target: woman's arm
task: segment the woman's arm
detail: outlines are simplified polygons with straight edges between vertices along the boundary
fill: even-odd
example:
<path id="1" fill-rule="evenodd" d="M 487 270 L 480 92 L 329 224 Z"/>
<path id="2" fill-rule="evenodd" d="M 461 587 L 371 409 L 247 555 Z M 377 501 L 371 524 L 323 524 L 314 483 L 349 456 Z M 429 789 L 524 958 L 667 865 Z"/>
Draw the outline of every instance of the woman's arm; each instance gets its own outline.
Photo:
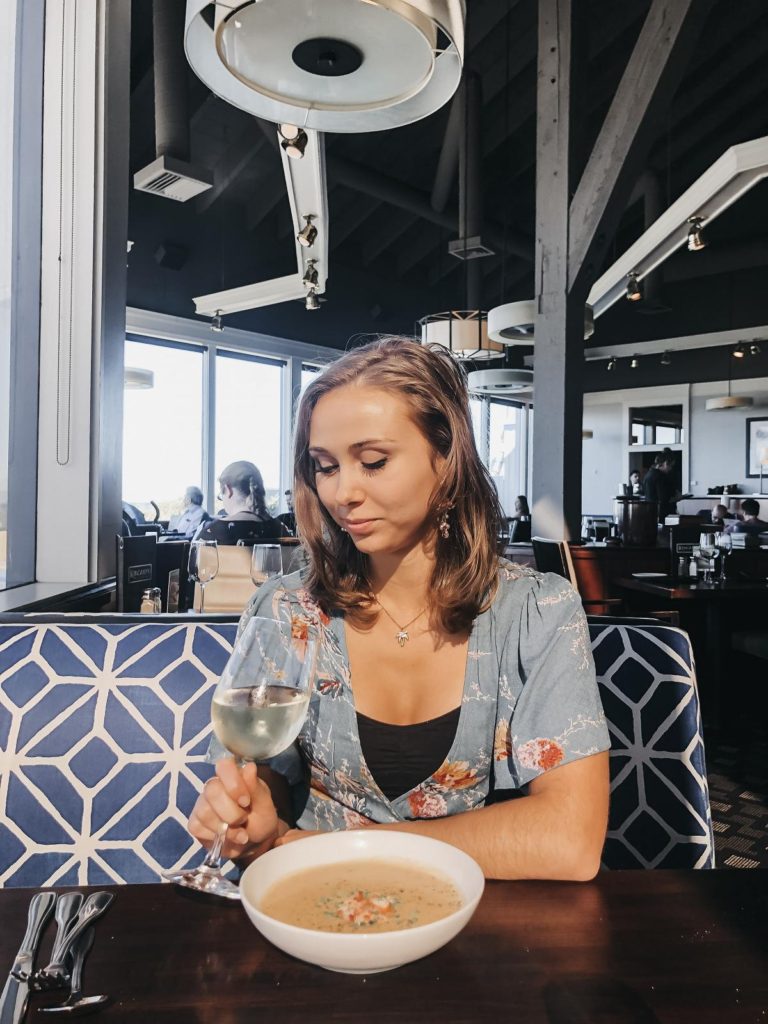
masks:
<path id="1" fill-rule="evenodd" d="M 410 821 L 370 826 L 370 828 L 412 832 L 444 841 L 461 849 L 477 861 L 488 878 L 507 879 L 533 878 L 585 881 L 594 877 L 598 870 L 607 827 L 609 788 L 608 751 L 581 758 L 544 773 L 530 782 L 528 796 L 438 819 Z M 279 845 L 310 834 L 294 830 L 277 839 Z"/>

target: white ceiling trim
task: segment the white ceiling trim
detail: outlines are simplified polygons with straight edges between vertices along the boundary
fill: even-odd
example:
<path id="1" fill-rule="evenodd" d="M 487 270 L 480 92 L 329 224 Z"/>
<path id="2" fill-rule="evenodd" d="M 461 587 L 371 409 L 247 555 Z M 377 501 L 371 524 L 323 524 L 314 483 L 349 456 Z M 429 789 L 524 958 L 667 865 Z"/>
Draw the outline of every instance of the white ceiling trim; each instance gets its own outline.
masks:
<path id="1" fill-rule="evenodd" d="M 742 329 L 654 340 L 634 343 L 619 340 L 611 346 L 590 347 L 584 351 L 586 361 L 604 359 L 614 356 L 618 358 L 631 356 L 632 354 L 643 355 L 685 350 L 735 345 L 739 342 L 747 343 L 753 340 L 768 341 L 768 324 Z"/>

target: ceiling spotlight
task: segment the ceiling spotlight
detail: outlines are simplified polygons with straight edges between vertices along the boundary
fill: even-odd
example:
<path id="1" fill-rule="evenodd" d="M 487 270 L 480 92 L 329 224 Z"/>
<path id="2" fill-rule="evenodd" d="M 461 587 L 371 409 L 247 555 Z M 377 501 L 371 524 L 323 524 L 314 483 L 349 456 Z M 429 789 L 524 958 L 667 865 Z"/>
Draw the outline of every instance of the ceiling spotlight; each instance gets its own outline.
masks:
<path id="1" fill-rule="evenodd" d="M 630 363 L 630 368 L 635 370 L 638 366 L 638 359 L 636 355 L 633 355 L 631 360 Z"/>
<path id="2" fill-rule="evenodd" d="M 222 318 L 221 314 L 221 310 L 217 310 L 211 321 L 210 327 L 211 331 L 219 333 L 223 331 Z"/>
<path id="3" fill-rule="evenodd" d="M 701 232 L 702 228 L 703 218 L 699 217 L 690 217 L 688 220 L 689 225 L 687 237 L 687 249 L 694 252 L 703 250 L 707 244 L 703 237 Z"/>
<path id="4" fill-rule="evenodd" d="M 609 359 L 606 365 L 606 370 L 611 371 L 615 369 L 617 362 L 616 358 L 612 356 Z"/>
<path id="5" fill-rule="evenodd" d="M 672 360 L 669 351 L 665 351 L 662 355 L 660 362 L 661 362 L 661 365 L 667 366 L 671 364 Z"/>
<path id="6" fill-rule="evenodd" d="M 757 341 L 753 341 L 750 345 L 749 350 L 750 354 L 753 356 L 760 354 L 761 350 L 760 346 Z"/>
<path id="7" fill-rule="evenodd" d="M 744 347 L 742 343 L 738 343 L 734 349 L 732 354 L 734 358 L 743 359 L 745 355 Z"/>
<path id="8" fill-rule="evenodd" d="M 307 293 L 305 300 L 305 309 L 310 310 L 316 310 L 320 308 L 320 302 L 316 291 L 312 287 Z"/>
<path id="9" fill-rule="evenodd" d="M 316 265 L 317 261 L 316 259 L 311 259 L 307 261 L 305 273 L 303 277 L 303 282 L 305 286 L 310 287 L 315 290 L 318 283 L 318 272 L 315 265 Z"/>
<path id="10" fill-rule="evenodd" d="M 627 275 L 628 278 L 626 292 L 626 297 L 628 301 L 640 301 L 643 297 L 643 292 L 641 283 L 638 279 L 637 272 L 633 272 Z"/>
<path id="11" fill-rule="evenodd" d="M 304 217 L 306 224 L 297 235 L 297 240 L 302 246 L 307 248 L 311 247 L 314 243 L 318 233 L 317 229 L 312 223 L 313 218 L 311 214 Z"/>
<path id="12" fill-rule="evenodd" d="M 280 124 L 278 129 L 281 137 L 281 146 L 288 156 L 293 159 L 299 159 L 303 157 L 308 140 L 307 136 L 304 130 L 293 124 Z"/>

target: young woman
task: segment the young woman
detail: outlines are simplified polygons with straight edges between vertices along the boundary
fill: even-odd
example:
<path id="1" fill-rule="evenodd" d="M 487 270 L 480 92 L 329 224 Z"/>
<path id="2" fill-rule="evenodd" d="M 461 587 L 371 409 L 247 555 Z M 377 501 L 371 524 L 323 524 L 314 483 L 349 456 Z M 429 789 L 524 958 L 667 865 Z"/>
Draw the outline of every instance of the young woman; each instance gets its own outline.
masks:
<path id="1" fill-rule="evenodd" d="M 229 824 L 224 854 L 246 862 L 272 846 L 320 830 L 367 827 L 414 831 L 458 846 L 477 859 L 488 877 L 590 879 L 597 871 L 607 823 L 609 740 L 597 690 L 586 622 L 578 597 L 565 580 L 498 560 L 495 546 L 500 510 L 495 489 L 475 450 L 464 375 L 445 350 L 429 350 L 410 340 L 388 338 L 356 350 L 330 365 L 305 391 L 297 418 L 294 493 L 298 526 L 309 553 L 309 569 L 262 588 L 244 614 L 286 619 L 296 631 L 313 630 L 319 638 L 318 669 L 309 713 L 296 747 L 266 767 L 237 769 L 232 759 L 223 759 L 195 805 L 188 828 L 207 846 L 223 820 Z M 524 798 L 493 802 L 493 795 L 514 789 Z"/>

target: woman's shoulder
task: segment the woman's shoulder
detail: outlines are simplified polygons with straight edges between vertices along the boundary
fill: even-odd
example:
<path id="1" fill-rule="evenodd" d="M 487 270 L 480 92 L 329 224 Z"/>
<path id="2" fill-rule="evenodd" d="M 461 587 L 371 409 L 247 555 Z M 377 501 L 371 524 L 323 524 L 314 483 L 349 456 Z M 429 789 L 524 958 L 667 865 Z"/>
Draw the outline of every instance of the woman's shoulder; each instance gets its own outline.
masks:
<path id="1" fill-rule="evenodd" d="M 492 605 L 492 611 L 497 618 L 518 617 L 524 607 L 540 615 L 546 615 L 547 610 L 561 606 L 570 607 L 580 607 L 580 601 L 577 593 L 568 580 L 554 573 L 542 573 L 531 567 L 514 563 L 502 558 L 499 562 L 497 576 L 497 589 Z"/>

